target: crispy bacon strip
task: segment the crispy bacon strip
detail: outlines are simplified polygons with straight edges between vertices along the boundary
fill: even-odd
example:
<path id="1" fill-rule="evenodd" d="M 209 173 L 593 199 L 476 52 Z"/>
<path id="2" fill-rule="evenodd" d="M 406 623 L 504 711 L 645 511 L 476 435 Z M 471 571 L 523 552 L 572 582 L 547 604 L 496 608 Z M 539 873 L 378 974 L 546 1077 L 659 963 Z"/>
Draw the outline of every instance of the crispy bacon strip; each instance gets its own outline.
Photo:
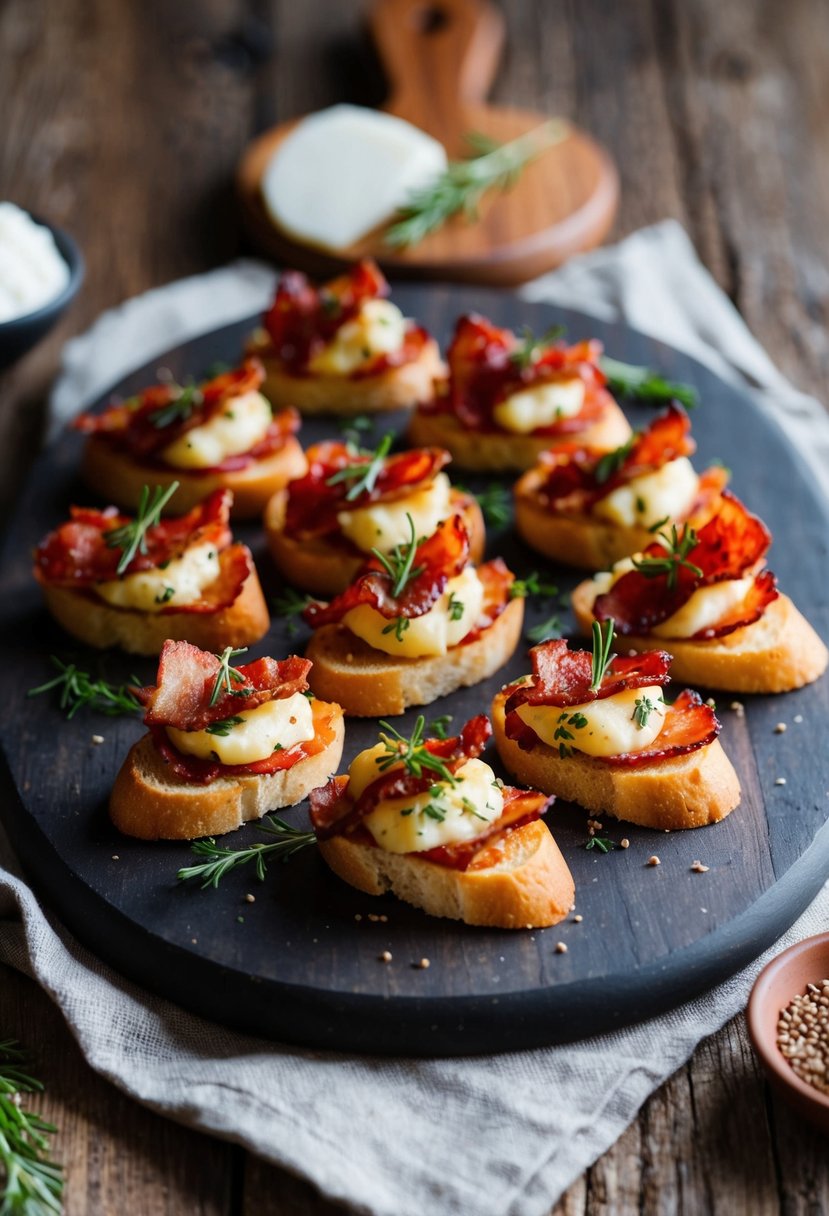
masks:
<path id="1" fill-rule="evenodd" d="M 319 839 L 326 839 L 335 835 L 352 833 L 381 802 L 400 797 L 411 797 L 427 791 L 435 782 L 436 774 L 427 772 L 419 778 L 401 766 L 391 768 L 366 787 L 356 801 L 348 797 L 348 777 L 334 777 L 323 787 L 312 792 L 310 799 L 311 822 Z M 492 732 L 492 727 L 486 715 L 482 714 L 469 720 L 458 735 L 442 740 L 431 738 L 423 742 L 430 753 L 445 761 L 449 771 L 454 772 L 469 760 L 480 756 Z"/>
<path id="2" fill-rule="evenodd" d="M 449 579 L 461 573 L 469 561 L 469 539 L 461 517 L 453 516 L 441 524 L 434 534 L 416 547 L 412 568 L 422 570 L 417 576 L 412 578 L 399 596 L 393 596 L 393 580 L 377 559 L 371 559 L 347 590 L 327 604 L 313 601 L 302 614 L 312 628 L 341 621 L 348 611 L 362 604 L 368 604 L 387 619 L 400 617 L 413 618 L 426 614 L 442 595 Z"/>
<path id="3" fill-rule="evenodd" d="M 581 411 L 576 415 L 535 430 L 534 434 L 562 435 L 581 430 L 601 417 L 612 399 L 604 388 L 605 379 L 597 364 L 601 351 L 601 344 L 591 339 L 569 347 L 559 343 L 548 347 L 535 362 L 523 367 L 511 357 L 520 343 L 511 330 L 499 328 L 477 314 L 460 317 L 447 356 L 450 372 L 448 395 L 436 402 L 435 409 L 452 412 L 465 428 L 486 431 L 501 431 L 493 419 L 493 410 L 498 403 L 518 391 L 548 381 L 579 376 L 585 384 L 585 400 Z"/>
<path id="4" fill-rule="evenodd" d="M 557 511 L 570 511 L 582 514 L 588 513 L 595 504 L 620 486 L 646 474 L 654 472 L 673 461 L 692 454 L 696 446 L 690 435 L 690 421 L 684 409 L 678 403 L 671 403 L 666 410 L 635 436 L 629 451 L 617 468 L 601 482 L 598 475 L 603 469 L 602 461 L 608 454 L 598 449 L 571 445 L 544 454 L 541 462 L 549 469 L 546 478 L 537 491 L 547 504 Z"/>
<path id="5" fill-rule="evenodd" d="M 489 628 L 505 609 L 509 602 L 509 590 L 516 578 L 500 557 L 476 567 L 476 572 L 484 590 L 483 600 L 479 617 L 474 627 L 461 641 L 460 645 L 466 645 L 477 639 L 485 630 Z"/>
<path id="6" fill-rule="evenodd" d="M 307 473 L 289 484 L 284 531 L 298 540 L 340 533 L 337 518 L 339 511 L 358 509 L 381 502 L 388 502 L 410 495 L 430 483 L 451 458 L 447 451 L 437 448 L 415 449 L 390 455 L 385 459 L 372 489 L 362 493 L 352 501 L 345 501 L 352 483 L 343 480 L 330 484 L 332 478 L 345 467 L 372 463 L 372 456 L 356 455 L 347 444 L 335 442 L 325 442 L 311 446 L 306 453 L 309 467 Z"/>
<path id="7" fill-rule="evenodd" d="M 114 506 L 103 510 L 71 506 L 69 521 L 61 525 L 44 539 L 35 551 L 35 574 L 41 581 L 64 587 L 83 588 L 97 582 L 115 580 L 122 550 L 106 546 L 106 534 L 130 522 L 132 517 L 120 514 Z M 191 546 L 209 541 L 219 550 L 225 549 L 232 540 L 229 518 L 233 495 L 230 490 L 216 490 L 191 511 L 181 517 L 164 520 L 146 532 L 146 554 L 138 552 L 124 574 L 153 569 L 180 556 Z"/>
<path id="8" fill-rule="evenodd" d="M 594 616 L 600 621 L 613 618 L 618 635 L 644 636 L 680 609 L 700 587 L 742 578 L 762 561 L 771 541 L 771 535 L 760 519 L 748 511 L 738 498 L 724 489 L 718 510 L 698 532 L 698 544 L 688 553 L 688 560 L 702 571 L 700 575 L 685 567 L 678 568 L 674 587 L 670 589 L 666 573 L 648 577 L 635 569 L 621 577 L 605 594 L 598 596 L 593 607 Z M 776 581 L 769 571 L 756 576 L 754 586 L 738 614 L 732 613 L 725 622 L 702 632 L 699 636 L 709 638 L 722 635 L 758 619 L 770 602 L 777 598 Z M 660 544 L 654 544 L 645 549 L 644 557 L 664 558 L 665 550 Z"/>
<path id="9" fill-rule="evenodd" d="M 196 731 L 272 700 L 283 699 L 308 689 L 307 675 L 312 665 L 309 660 L 293 656 L 280 660 L 262 658 L 234 669 L 242 679 L 231 678 L 229 691 L 223 690 L 214 705 L 209 704 L 221 665 L 214 654 L 201 650 L 190 643 L 167 640 L 161 652 L 156 685 L 136 690 L 136 694 L 147 709 L 144 720 L 148 726 L 171 726 L 180 730 Z"/>
<path id="10" fill-rule="evenodd" d="M 315 734 L 312 739 L 300 743 L 289 749 L 277 751 L 265 759 L 242 765 L 224 765 L 216 761 L 183 754 L 175 748 L 163 726 L 151 726 L 150 730 L 156 747 L 175 775 L 191 784 L 206 785 L 220 777 L 269 774 L 287 769 L 302 760 L 318 754 L 331 744 L 335 737 L 332 708 L 327 702 L 313 702 L 312 707 Z"/>
<path id="11" fill-rule="evenodd" d="M 492 823 L 475 839 L 439 847 L 416 854 L 419 858 L 447 867 L 463 871 L 491 868 L 500 859 L 504 842 L 512 832 L 539 818 L 555 801 L 554 797 L 505 785 L 501 790 L 504 802 L 502 815 Z"/>
<path id="12" fill-rule="evenodd" d="M 261 362 L 255 358 L 248 358 L 238 368 L 200 384 L 197 389 L 198 397 L 186 418 L 174 418 L 164 426 L 164 411 L 176 401 L 182 391 L 178 386 L 157 385 L 144 390 L 136 400 L 110 405 L 100 414 L 85 413 L 78 416 L 71 425 L 87 434 L 95 434 L 103 436 L 138 459 L 150 460 L 182 435 L 207 422 L 228 407 L 228 403 L 238 397 L 260 389 L 265 375 Z"/>
<path id="13" fill-rule="evenodd" d="M 232 544 L 219 553 L 219 574 L 216 580 L 203 590 L 199 599 L 180 605 L 167 605 L 160 610 L 162 615 L 185 613 L 200 615 L 208 615 L 222 611 L 235 603 L 246 581 L 255 570 L 252 554 L 245 544 Z"/>
<path id="14" fill-rule="evenodd" d="M 600 762 L 631 767 L 641 766 L 693 751 L 710 744 L 717 736 L 721 728 L 712 708 L 704 703 L 697 693 L 685 689 L 666 710 L 664 724 L 654 743 L 648 748 L 641 751 L 620 754 L 615 756 L 598 758 Z"/>

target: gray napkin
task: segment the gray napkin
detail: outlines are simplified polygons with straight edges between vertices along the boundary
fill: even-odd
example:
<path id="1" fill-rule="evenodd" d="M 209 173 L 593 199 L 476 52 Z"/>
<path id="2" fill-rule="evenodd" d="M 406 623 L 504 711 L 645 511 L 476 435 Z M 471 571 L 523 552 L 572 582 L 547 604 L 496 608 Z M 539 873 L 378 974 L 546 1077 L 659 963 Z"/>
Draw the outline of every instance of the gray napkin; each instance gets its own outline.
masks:
<path id="1" fill-rule="evenodd" d="M 43 913 L 0 838 L 0 960 L 34 977 L 58 1004 L 90 1064 L 130 1095 L 169 1116 L 245 1145 L 270 1160 L 313 1181 L 326 1195 L 377 1216 L 543 1216 L 563 1190 L 617 1139 L 649 1095 L 688 1059 L 701 1039 L 715 1032 L 743 1006 L 762 959 L 708 994 L 657 1020 L 580 1044 L 493 1057 L 431 1061 L 377 1059 L 298 1050 L 225 1031 L 131 985 L 105 967 Z M 549 299 L 604 317 L 623 316 L 635 326 L 694 354 L 727 378 L 752 385 L 763 405 L 778 414 L 826 484 L 829 424 L 819 404 L 797 392 L 779 375 L 697 259 L 681 227 L 668 222 L 636 234 L 618 246 L 587 255 L 525 289 L 528 298 Z M 107 315 L 67 348 L 64 371 L 53 393 L 53 412 L 65 417 L 98 395 L 119 375 L 188 336 L 257 310 L 271 291 L 272 273 L 247 261 L 155 291 Z M 826 928 L 829 918 L 829 885 L 773 950 Z M 231 307 L 217 311 L 216 301 L 226 287 Z"/>

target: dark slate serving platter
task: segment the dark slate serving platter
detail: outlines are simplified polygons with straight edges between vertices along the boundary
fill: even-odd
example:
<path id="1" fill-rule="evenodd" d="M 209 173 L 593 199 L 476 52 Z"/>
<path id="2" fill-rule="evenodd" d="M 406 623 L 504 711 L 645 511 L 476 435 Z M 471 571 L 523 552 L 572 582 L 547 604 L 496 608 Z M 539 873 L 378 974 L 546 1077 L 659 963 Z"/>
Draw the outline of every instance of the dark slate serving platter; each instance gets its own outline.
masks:
<path id="1" fill-rule="evenodd" d="M 438 1055 L 499 1051 L 567 1041 L 628 1024 L 677 1005 L 734 972 L 769 945 L 803 910 L 829 872 L 829 767 L 825 738 L 829 714 L 829 680 L 787 696 L 745 698 L 744 718 L 728 709 L 732 697 L 721 695 L 722 741 L 742 780 L 743 803 L 724 823 L 692 832 L 664 834 L 604 820 L 608 835 L 631 846 L 605 855 L 586 849 L 586 813 L 559 803 L 547 817 L 575 877 L 580 924 L 570 920 L 542 932 L 480 930 L 429 917 L 390 898 L 370 899 L 338 881 L 310 849 L 285 865 L 272 864 L 264 884 L 243 870 L 230 874 L 215 891 L 177 885 L 176 871 L 193 860 L 186 843 L 144 843 L 121 837 L 108 822 L 105 805 L 114 776 L 130 744 L 142 733 L 141 722 L 82 713 L 69 723 L 49 697 L 27 698 L 26 690 L 50 678 L 49 654 L 72 660 L 109 680 L 153 679 L 155 661 L 87 651 L 59 632 L 44 610 L 30 572 L 30 550 L 72 502 L 92 501 L 76 479 L 81 439 L 68 431 L 38 460 L 11 524 L 4 557 L 0 624 L 6 791 L 0 809 L 8 832 L 36 888 L 76 936 L 120 972 L 193 1011 L 241 1029 L 307 1046 L 395 1054 Z M 824 638 L 829 638 L 826 580 L 829 511 L 781 429 L 742 394 L 684 355 L 620 326 L 502 293 L 450 286 L 400 285 L 394 299 L 445 341 L 459 312 L 478 309 L 498 322 L 541 330 L 561 321 L 573 338 L 596 334 L 616 358 L 655 365 L 667 376 L 696 384 L 703 403 L 694 416 L 698 468 L 720 456 L 732 467 L 734 489 L 767 520 L 775 535 L 770 566 Z M 251 320 L 189 342 L 127 377 L 112 390 L 127 396 L 151 380 L 160 364 L 182 377 L 202 374 L 215 360 L 235 361 Z M 525 651 L 485 684 L 450 696 L 426 711 L 429 717 L 451 712 L 455 725 L 486 708 L 502 682 L 528 669 Z M 490 554 L 502 553 L 519 575 L 542 569 L 566 591 L 581 577 L 529 553 L 509 527 L 490 533 Z M 307 635 L 278 620 L 249 657 L 300 650 Z M 256 525 L 237 529 L 254 550 L 267 593 L 277 595 L 280 585 Z M 376 739 L 375 723 L 350 721 L 343 762 Z M 337 422 L 312 421 L 302 428 L 305 443 L 340 432 Z M 541 622 L 557 605 L 530 604 L 527 624 Z M 252 825 L 232 835 L 234 845 L 265 839 Z M 304 807 L 284 812 L 294 824 L 308 821 Z M 458 473 L 457 480 L 480 490 L 486 482 Z M 639 407 L 629 412 L 635 426 L 650 415 Z M 409 730 L 418 711 L 410 711 L 398 723 Z M 710 868 L 704 875 L 689 869 L 697 858 Z M 566 606 L 560 611 L 566 631 L 573 623 Z M 653 852 L 662 859 L 659 868 L 644 864 Z M 383 419 L 374 428 L 375 441 L 389 425 Z"/>

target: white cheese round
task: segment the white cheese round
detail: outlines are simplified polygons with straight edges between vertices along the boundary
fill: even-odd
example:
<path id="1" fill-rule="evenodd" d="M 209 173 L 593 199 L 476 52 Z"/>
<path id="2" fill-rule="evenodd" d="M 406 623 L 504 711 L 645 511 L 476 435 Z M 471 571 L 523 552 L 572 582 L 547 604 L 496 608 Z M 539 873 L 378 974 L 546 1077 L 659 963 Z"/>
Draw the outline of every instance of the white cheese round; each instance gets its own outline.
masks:
<path id="1" fill-rule="evenodd" d="M 628 689 L 609 697 L 584 704 L 567 707 L 521 705 L 517 711 L 518 715 L 542 741 L 557 750 L 563 746 L 565 754 L 570 750 L 596 757 L 606 757 L 644 750 L 656 740 L 664 724 L 665 710 L 662 687 L 656 685 L 635 689 Z"/>
<path id="2" fill-rule="evenodd" d="M 391 218 L 413 191 L 431 184 L 447 167 L 446 151 L 438 141 L 404 120 L 378 111 L 350 105 L 337 105 L 302 119 L 274 153 L 263 174 L 261 187 L 264 205 L 277 225 L 300 241 L 336 251 L 348 247 Z"/>
<path id="3" fill-rule="evenodd" d="M 272 420 L 271 406 L 260 392 L 253 391 L 228 399 L 224 409 L 207 422 L 186 432 L 162 451 L 161 457 L 169 466 L 185 469 L 213 468 L 229 457 L 247 452 L 265 437 Z"/>
<path id="4" fill-rule="evenodd" d="M 95 584 L 93 589 L 99 597 L 115 607 L 152 613 L 159 612 L 166 607 L 190 604 L 199 599 L 204 589 L 218 578 L 220 571 L 219 555 L 214 543 L 207 542 L 189 547 L 181 556 L 170 561 L 165 568 L 156 567 L 126 575 L 120 578 Z"/>
<path id="5" fill-rule="evenodd" d="M 215 759 L 226 765 L 250 764 L 271 756 L 276 749 L 287 750 L 314 737 L 313 713 L 310 700 L 301 693 L 295 693 L 291 697 L 269 701 L 249 711 L 244 710 L 244 698 L 238 698 L 239 710 L 232 716 L 242 718 L 240 723 L 227 727 L 227 734 L 215 733 L 208 730 L 186 731 L 167 726 L 167 733 L 174 746 L 183 753 L 206 759 Z"/>
<path id="6" fill-rule="evenodd" d="M 59 252 L 49 229 L 36 223 L 24 210 L 9 202 L 0 202 L 0 322 L 24 316 L 39 309 L 54 299 L 63 291 L 70 277 L 69 267 Z"/>
<path id="7" fill-rule="evenodd" d="M 521 391 L 508 397 L 494 407 L 493 416 L 496 423 L 505 430 L 520 434 L 529 433 L 540 427 L 546 427 L 562 419 L 574 416 L 583 408 L 585 393 L 584 383 L 579 377 L 549 381 Z"/>
<path id="8" fill-rule="evenodd" d="M 408 544 L 411 533 L 407 515 L 411 517 L 417 538 L 432 536 L 440 522 L 452 514 L 450 503 L 451 484 L 446 473 L 439 473 L 430 484 L 408 495 L 389 502 L 339 512 L 337 518 L 342 533 L 365 553 L 375 548 L 386 554 L 398 544 Z"/>
<path id="9" fill-rule="evenodd" d="M 649 528 L 660 521 L 680 519 L 686 515 L 693 503 L 697 493 L 698 479 L 691 463 L 686 457 L 680 457 L 619 487 L 594 504 L 593 514 L 623 526 L 637 526 Z"/>
<path id="10" fill-rule="evenodd" d="M 483 601 L 483 587 L 474 568 L 470 565 L 457 577 L 449 580 L 441 597 L 429 612 L 408 620 L 398 637 L 395 619 L 390 621 L 369 605 L 360 605 L 345 614 L 343 622 L 351 632 L 377 650 L 396 656 L 412 658 L 446 654 L 449 648 L 458 644 L 474 627 L 479 617 Z"/>

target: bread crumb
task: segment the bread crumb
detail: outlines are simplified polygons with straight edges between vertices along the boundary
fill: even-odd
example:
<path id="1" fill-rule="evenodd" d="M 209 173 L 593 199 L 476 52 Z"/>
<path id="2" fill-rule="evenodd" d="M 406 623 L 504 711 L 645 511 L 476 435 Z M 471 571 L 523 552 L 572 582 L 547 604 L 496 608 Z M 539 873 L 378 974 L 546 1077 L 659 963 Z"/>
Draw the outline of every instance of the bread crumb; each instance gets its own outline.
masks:
<path id="1" fill-rule="evenodd" d="M 95 734 L 91 738 L 92 744 L 97 745 L 104 743 L 104 736 Z"/>
<path id="2" fill-rule="evenodd" d="M 571 911 L 569 912 L 574 912 L 576 907 L 576 905 L 574 904 L 572 904 L 569 910 Z"/>
<path id="3" fill-rule="evenodd" d="M 787 783 L 786 778 L 782 777 L 775 778 L 775 786 L 785 786 Z"/>
<path id="4" fill-rule="evenodd" d="M 584 918 L 582 914 L 576 914 L 573 918 L 575 923 L 582 923 Z"/>
<path id="5" fill-rule="evenodd" d="M 191 937 L 191 944 L 197 944 L 197 938 L 193 937 L 192 939 Z"/>
<path id="6" fill-rule="evenodd" d="M 417 969 L 428 969 L 430 966 L 430 959 L 424 957 L 412 965 Z"/>
<path id="7" fill-rule="evenodd" d="M 630 842 L 628 838 L 622 838 L 620 842 L 620 846 L 622 849 L 626 849 L 630 847 Z"/>
<path id="8" fill-rule="evenodd" d="M 253 904 L 255 901 L 256 897 L 251 893 L 246 893 L 244 898 L 246 903 Z"/>
<path id="9" fill-rule="evenodd" d="M 698 860 L 694 860 L 690 868 L 693 872 L 702 873 L 708 872 L 710 868 Z"/>
<path id="10" fill-rule="evenodd" d="M 798 724 L 802 723 L 804 719 L 802 714 L 796 714 L 793 719 L 794 723 Z"/>
<path id="11" fill-rule="evenodd" d="M 392 962 L 392 956 L 391 951 L 385 950 L 378 956 L 380 961 L 387 963 Z"/>
<path id="12" fill-rule="evenodd" d="M 787 728 L 786 723 L 782 722 L 778 722 L 773 729 L 775 734 L 781 734 L 786 732 Z"/>
<path id="13" fill-rule="evenodd" d="M 112 855 L 112 861 L 116 861 L 120 860 L 120 856 L 116 854 L 117 855 Z"/>
<path id="14" fill-rule="evenodd" d="M 558 941 L 555 946 L 555 952 L 560 954 L 567 953 L 568 949 L 567 945 L 562 941 Z"/>
<path id="15" fill-rule="evenodd" d="M 652 867 L 661 865 L 660 857 L 653 855 L 647 860 L 646 865 Z"/>
<path id="16" fill-rule="evenodd" d="M 737 700 L 731 702 L 729 708 L 734 711 L 737 717 L 740 718 L 744 717 L 745 712 L 745 708 L 743 703 Z"/>

